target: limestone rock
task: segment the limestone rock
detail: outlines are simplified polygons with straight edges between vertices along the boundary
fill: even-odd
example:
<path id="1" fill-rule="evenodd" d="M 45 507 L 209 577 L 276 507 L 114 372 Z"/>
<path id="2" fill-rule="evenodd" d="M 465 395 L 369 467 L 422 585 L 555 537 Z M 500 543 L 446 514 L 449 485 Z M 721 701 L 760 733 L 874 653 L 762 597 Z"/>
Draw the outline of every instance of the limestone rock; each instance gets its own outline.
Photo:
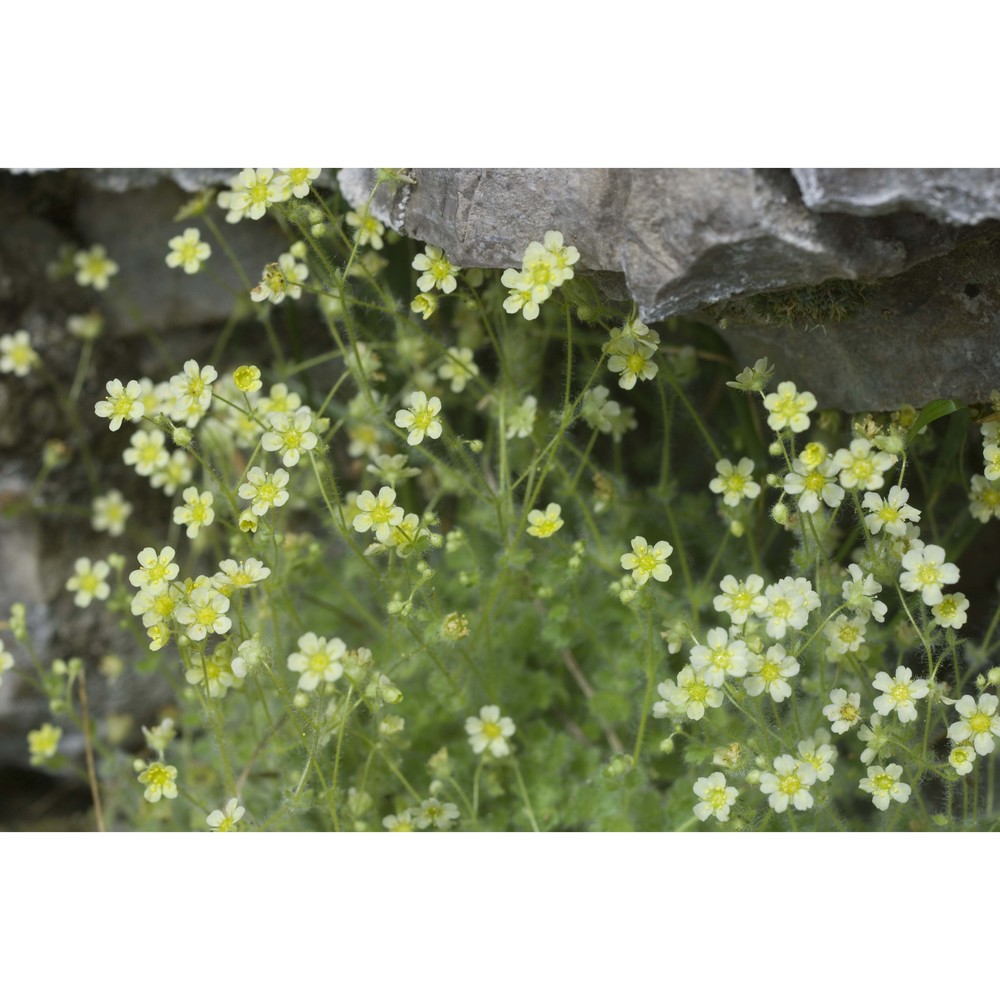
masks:
<path id="1" fill-rule="evenodd" d="M 864 216 L 885 214 L 901 210 L 917 212 L 951 225 L 970 225 L 992 219 L 1000 219 L 1000 169 L 896 169 L 874 168 L 850 169 L 811 169 L 799 168 L 792 171 L 801 189 L 804 202 L 811 210 L 819 212 L 838 212 Z"/>
<path id="2" fill-rule="evenodd" d="M 416 239 L 441 246 L 460 266 L 518 267 L 524 247 L 549 229 L 558 229 L 581 253 L 579 269 L 603 276 L 618 272 L 646 323 L 686 314 L 717 324 L 737 355 L 746 360 L 765 352 L 778 361 L 780 374 L 809 386 L 826 405 L 855 409 L 885 409 L 945 396 L 978 401 L 999 385 L 1000 275 L 995 249 L 1000 206 L 1000 170 L 514 169 L 410 169 L 416 183 L 380 188 L 371 206 L 377 218 Z M 354 205 L 366 201 L 375 182 L 375 171 L 351 168 L 338 174 L 342 192 Z"/>

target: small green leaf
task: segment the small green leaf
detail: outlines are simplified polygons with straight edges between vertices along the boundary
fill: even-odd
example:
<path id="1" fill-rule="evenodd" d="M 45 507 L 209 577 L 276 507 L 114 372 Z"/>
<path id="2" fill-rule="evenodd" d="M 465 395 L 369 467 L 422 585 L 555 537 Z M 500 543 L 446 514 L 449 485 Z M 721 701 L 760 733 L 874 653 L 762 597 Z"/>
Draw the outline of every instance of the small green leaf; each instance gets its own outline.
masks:
<path id="1" fill-rule="evenodd" d="M 924 427 L 939 419 L 966 407 L 948 399 L 939 399 L 931 402 L 922 408 L 909 432 L 907 439 L 908 445 Z"/>

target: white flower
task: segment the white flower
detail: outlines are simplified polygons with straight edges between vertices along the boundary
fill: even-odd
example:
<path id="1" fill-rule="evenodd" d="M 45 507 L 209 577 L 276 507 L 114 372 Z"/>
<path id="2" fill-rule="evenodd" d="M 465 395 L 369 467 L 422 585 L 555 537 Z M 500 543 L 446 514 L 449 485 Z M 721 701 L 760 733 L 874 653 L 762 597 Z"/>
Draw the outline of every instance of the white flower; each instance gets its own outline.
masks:
<path id="1" fill-rule="evenodd" d="M 31 369 L 39 363 L 39 357 L 32 347 L 29 333 L 23 329 L 11 334 L 0 335 L 0 373 L 13 373 L 21 378 L 28 375 Z"/>
<path id="2" fill-rule="evenodd" d="M 185 422 L 189 428 L 194 428 L 211 404 L 212 392 L 211 386 L 218 376 L 216 369 L 211 365 L 199 366 L 196 360 L 190 358 L 184 365 L 181 373 L 170 377 L 170 388 L 174 396 L 172 416 L 176 422 Z"/>
<path id="3" fill-rule="evenodd" d="M 978 704 L 972 695 L 965 695 L 955 703 L 955 709 L 961 718 L 949 726 L 948 736 L 955 744 L 971 741 L 977 754 L 985 756 L 993 752 L 995 748 L 994 736 L 1000 736 L 1000 719 L 997 715 L 998 699 L 994 694 L 984 693 L 979 696 Z"/>
<path id="4" fill-rule="evenodd" d="M 132 586 L 143 589 L 151 594 L 157 594 L 167 590 L 169 582 L 175 579 L 179 571 L 179 565 L 173 561 L 175 550 L 168 545 L 158 553 L 151 547 L 146 547 L 137 554 L 140 568 L 130 573 L 129 580 Z"/>
<path id="5" fill-rule="evenodd" d="M 112 490 L 107 493 L 93 499 L 91 524 L 94 531 L 106 531 L 113 537 L 120 536 L 124 531 L 127 520 L 133 509 L 132 505 L 125 500 L 121 492 L 117 490 Z"/>
<path id="6" fill-rule="evenodd" d="M 720 688 L 714 687 L 708 683 L 703 673 L 695 671 L 692 666 L 686 665 L 679 673 L 676 681 L 668 680 L 658 685 L 657 690 L 663 700 L 654 704 L 652 710 L 654 717 L 663 718 L 669 716 L 671 707 L 681 710 L 694 722 L 703 718 L 706 708 L 718 708 L 723 704 L 724 696 Z"/>
<path id="7" fill-rule="evenodd" d="M 902 774 L 902 766 L 890 762 L 885 768 L 876 765 L 868 767 L 866 778 L 860 780 L 859 788 L 867 793 L 872 794 L 873 803 L 880 811 L 885 811 L 892 800 L 902 803 L 908 800 L 911 789 L 909 785 L 898 780 Z"/>
<path id="8" fill-rule="evenodd" d="M 144 406 L 138 399 L 140 392 L 140 384 L 135 380 L 130 380 L 126 386 L 117 378 L 106 383 L 107 398 L 95 404 L 95 415 L 104 418 L 110 418 L 110 431 L 117 431 L 124 420 L 137 421 L 144 415 Z"/>
<path id="9" fill-rule="evenodd" d="M 983 455 L 984 457 L 984 475 L 985 479 L 992 482 L 1000 479 L 1000 447 L 995 443 L 984 445 Z"/>
<path id="10" fill-rule="evenodd" d="M 960 744 L 954 746 L 950 752 L 949 757 L 949 762 L 958 775 L 963 775 L 970 773 L 973 769 L 977 756 L 976 752 L 973 746 L 966 744 Z"/>
<path id="11" fill-rule="evenodd" d="M 703 822 L 713 815 L 720 823 L 728 820 L 730 809 L 739 794 L 738 790 L 727 786 L 724 772 L 716 771 L 709 776 L 698 778 L 692 788 L 701 801 L 694 806 L 693 811 L 696 817 Z"/>
<path id="12" fill-rule="evenodd" d="M 453 803 L 442 803 L 435 796 L 422 801 L 414 820 L 418 829 L 425 829 L 432 824 L 439 830 L 449 830 L 460 815 L 458 807 Z"/>
<path id="13" fill-rule="evenodd" d="M 650 360 L 654 353 L 654 348 L 639 344 L 636 349 L 625 354 L 615 353 L 608 355 L 608 368 L 611 373 L 620 374 L 619 385 L 622 389 L 631 390 L 639 379 L 650 380 L 654 378 L 658 370 L 657 364 Z"/>
<path id="14" fill-rule="evenodd" d="M 751 574 L 744 580 L 737 580 L 731 575 L 725 576 L 720 583 L 722 594 L 713 598 L 713 605 L 716 611 L 727 613 L 733 624 L 740 625 L 744 624 L 751 613 L 761 617 L 768 605 L 768 601 L 761 592 L 764 585 L 763 579 L 755 574 Z"/>
<path id="15" fill-rule="evenodd" d="M 802 593 L 793 578 L 785 577 L 777 583 L 767 586 L 764 596 L 767 600 L 767 606 L 762 615 L 766 622 L 766 632 L 773 639 L 783 639 L 788 629 L 800 630 L 807 625 L 809 611 Z"/>
<path id="16" fill-rule="evenodd" d="M 348 648 L 339 638 L 325 639 L 309 631 L 298 639 L 298 652 L 289 655 L 287 662 L 288 669 L 301 674 L 298 684 L 299 689 L 305 691 L 314 691 L 321 681 L 332 683 L 338 680 L 343 674 L 343 665 L 342 660 Z"/>
<path id="17" fill-rule="evenodd" d="M 580 414 L 589 427 L 606 434 L 612 432 L 614 420 L 620 416 L 621 412 L 620 404 L 615 401 L 609 399 L 609 389 L 604 386 L 597 386 L 587 391 L 582 400 Z"/>
<path id="18" fill-rule="evenodd" d="M 799 674 L 800 665 L 794 657 L 787 655 L 782 644 L 775 644 L 770 647 L 763 656 L 751 656 L 743 686 L 749 695 L 758 696 L 766 689 L 774 702 L 780 702 L 791 696 L 792 690 L 786 679 Z"/>
<path id="19" fill-rule="evenodd" d="M 446 353 L 446 359 L 437 370 L 438 377 L 444 380 L 450 380 L 450 387 L 453 392 L 459 393 L 463 391 L 468 381 L 479 375 L 479 369 L 473 359 L 473 352 L 469 347 L 450 348 Z"/>
<path id="20" fill-rule="evenodd" d="M 186 228 L 182 235 L 171 238 L 168 242 L 170 251 L 165 259 L 167 266 L 171 268 L 183 267 L 184 272 L 189 275 L 197 273 L 200 269 L 203 262 L 211 256 L 211 248 L 209 244 L 201 241 L 199 229 L 193 228 Z"/>
<path id="21" fill-rule="evenodd" d="M 982 523 L 987 523 L 991 517 L 1000 517 L 1000 485 L 990 483 L 983 476 L 973 475 L 970 484 L 969 506 L 970 514 Z"/>
<path id="22" fill-rule="evenodd" d="M 200 492 L 196 487 L 189 487 L 182 493 L 183 506 L 176 507 L 173 512 L 173 520 L 175 524 L 186 525 L 186 534 L 188 538 L 196 538 L 201 528 L 210 525 L 214 520 L 214 495 L 209 491 Z"/>
<path id="23" fill-rule="evenodd" d="M 377 498 L 371 491 L 365 490 L 357 498 L 355 502 L 359 512 L 353 519 L 353 529 L 361 534 L 374 529 L 377 540 L 383 544 L 390 544 L 392 536 L 392 529 L 403 522 L 404 509 L 394 504 L 396 496 L 395 490 L 389 487 L 381 487 Z"/>
<path id="24" fill-rule="evenodd" d="M 818 730 L 813 738 L 801 741 L 797 745 L 798 756 L 801 761 L 812 766 L 816 772 L 818 782 L 826 782 L 831 778 L 834 772 L 833 763 L 837 757 L 837 750 L 826 741 L 830 734 L 825 730 Z"/>
<path id="25" fill-rule="evenodd" d="M 762 774 L 759 787 L 762 793 L 768 795 L 769 807 L 779 814 L 785 812 L 790 804 L 800 811 L 810 808 L 814 803 L 809 789 L 817 780 L 816 770 L 812 765 L 797 760 L 787 753 L 776 758 L 773 763 L 774 773 L 766 772 Z"/>
<path id="26" fill-rule="evenodd" d="M 900 664 L 896 670 L 894 679 L 884 671 L 879 671 L 873 682 L 873 687 L 885 693 L 874 700 L 875 712 L 882 716 L 888 716 L 895 710 L 899 719 L 903 723 L 915 721 L 918 715 L 915 701 L 928 695 L 929 691 L 927 681 L 922 679 L 912 680 L 912 670 Z"/>
<path id="27" fill-rule="evenodd" d="M 211 827 L 213 832 L 231 832 L 245 813 L 245 808 L 239 804 L 238 798 L 233 797 L 228 800 L 224 811 L 216 809 L 207 815 L 206 822 Z"/>
<path id="28" fill-rule="evenodd" d="M 799 496 L 797 504 L 799 510 L 806 513 L 815 513 L 819 508 L 821 499 L 831 509 L 837 509 L 844 495 L 844 489 L 836 483 L 838 468 L 832 460 L 827 459 L 811 470 L 797 457 L 793 463 L 793 471 L 785 476 L 783 485 L 786 493 Z"/>
<path id="29" fill-rule="evenodd" d="M 465 729 L 469 737 L 469 743 L 474 753 L 481 754 L 488 750 L 495 758 L 510 755 L 510 746 L 506 740 L 516 732 L 516 727 L 509 717 L 501 717 L 500 708 L 495 705 L 481 707 L 479 717 L 468 717 L 465 722 Z"/>
<path id="30" fill-rule="evenodd" d="M 240 562 L 233 559 L 223 560 L 220 564 L 220 571 L 214 575 L 214 585 L 222 592 L 228 594 L 231 590 L 248 588 L 269 577 L 271 572 L 260 560 L 252 557 Z"/>
<path id="31" fill-rule="evenodd" d="M 729 459 L 721 459 L 715 466 L 718 476 L 710 481 L 709 488 L 713 493 L 722 494 L 724 505 L 736 507 L 742 498 L 753 499 L 760 494 L 760 485 L 751 479 L 755 463 L 750 459 L 745 457 L 740 459 L 735 468 Z"/>
<path id="32" fill-rule="evenodd" d="M 827 651 L 827 657 L 832 660 L 838 659 L 846 653 L 858 651 L 865 641 L 866 625 L 866 618 L 857 615 L 849 620 L 845 614 L 840 614 L 831 622 L 826 625 L 824 631 L 829 643 Z"/>
<path id="33" fill-rule="evenodd" d="M 884 473 L 896 463 L 897 459 L 895 455 L 879 451 L 873 451 L 871 442 L 863 438 L 855 438 L 847 449 L 841 448 L 835 454 L 834 458 L 840 470 L 840 484 L 846 489 L 868 490 L 873 491 L 881 489 L 884 483 Z"/>
<path id="34" fill-rule="evenodd" d="M 401 810 L 398 814 L 389 814 L 383 818 L 382 823 L 386 830 L 390 832 L 413 832 L 415 828 L 413 815 L 411 809 Z"/>
<path id="35" fill-rule="evenodd" d="M 398 410 L 395 415 L 395 425 L 408 432 L 407 443 L 412 446 L 420 444 L 426 436 L 435 440 L 441 436 L 443 428 L 437 416 L 441 409 L 441 400 L 435 396 L 428 398 L 423 391 L 414 391 L 408 398 L 405 409 Z"/>
<path id="36" fill-rule="evenodd" d="M 287 501 L 290 495 L 285 488 L 289 480 L 289 473 L 283 467 L 270 475 L 258 466 L 254 466 L 247 473 L 247 481 L 240 486 L 238 493 L 241 498 L 252 501 L 251 512 L 258 517 L 264 516 L 272 507 L 282 507 Z"/>
<path id="37" fill-rule="evenodd" d="M 849 608 L 866 618 L 870 616 L 878 622 L 884 622 L 884 617 L 887 610 L 885 603 L 874 598 L 882 589 L 881 585 L 876 582 L 871 574 L 865 576 L 860 566 L 852 562 L 848 567 L 848 572 L 851 578 L 842 584 L 842 598 Z"/>
<path id="38" fill-rule="evenodd" d="M 744 677 L 747 671 L 749 652 L 744 641 L 731 639 L 725 628 L 714 628 L 708 632 L 705 645 L 697 645 L 693 647 L 690 657 L 691 666 L 703 675 L 705 680 L 714 687 L 722 687 L 727 677 Z"/>
<path id="39" fill-rule="evenodd" d="M 280 452 L 284 467 L 292 467 L 299 463 L 301 452 L 313 450 L 318 444 L 318 438 L 311 428 L 313 416 L 308 407 L 301 407 L 295 414 L 277 413 L 271 415 L 271 430 L 264 433 L 261 439 L 261 445 L 264 450 L 270 452 Z"/>
<path id="40" fill-rule="evenodd" d="M 178 623 L 185 626 L 187 637 L 197 642 L 203 640 L 210 634 L 223 634 L 229 631 L 232 626 L 231 619 L 225 615 L 231 605 L 229 599 L 211 586 L 199 586 L 194 589 L 188 597 L 186 603 L 179 605 L 175 612 L 175 618 Z"/>
<path id="41" fill-rule="evenodd" d="M 778 384 L 777 391 L 764 396 L 764 407 L 770 412 L 767 421 L 772 430 L 779 431 L 788 428 L 797 434 L 805 430 L 810 426 L 810 419 L 807 414 L 816 408 L 817 402 L 814 395 L 810 392 L 798 393 L 795 383 L 788 381 Z"/>
<path id="42" fill-rule="evenodd" d="M 674 548 L 663 539 L 650 547 L 643 536 L 635 536 L 631 541 L 632 552 L 620 556 L 621 568 L 632 572 L 633 581 L 640 586 L 644 585 L 650 577 L 660 582 L 666 582 L 672 576 L 672 568 L 665 562 L 672 553 Z"/>
<path id="43" fill-rule="evenodd" d="M 283 168 L 276 177 L 277 182 L 282 186 L 285 200 L 290 196 L 298 198 L 305 198 L 309 193 L 312 181 L 318 177 L 322 168 Z"/>
<path id="44" fill-rule="evenodd" d="M 178 793 L 176 778 L 178 773 L 176 767 L 158 762 L 154 762 L 137 775 L 137 780 L 146 786 L 143 798 L 152 803 L 160 801 L 161 797 L 169 799 L 177 798 Z"/>
<path id="45" fill-rule="evenodd" d="M 441 248 L 427 245 L 424 253 L 420 253 L 415 256 L 412 265 L 413 269 L 423 272 L 416 282 L 421 292 L 429 292 L 436 289 L 446 294 L 453 292 L 457 286 L 456 276 L 461 269 L 451 263 Z"/>
<path id="46" fill-rule="evenodd" d="M 97 291 L 107 290 L 109 279 L 118 273 L 119 267 L 115 261 L 107 257 L 106 249 L 101 245 L 97 244 L 85 251 L 81 250 L 74 255 L 74 264 L 76 268 L 76 282 L 83 287 L 90 286 Z"/>
<path id="47" fill-rule="evenodd" d="M 533 395 L 526 395 L 522 402 L 507 414 L 506 425 L 506 436 L 508 440 L 514 438 L 528 438 L 532 431 L 536 417 L 537 405 L 537 398 Z"/>
<path id="48" fill-rule="evenodd" d="M 944 549 L 936 545 L 925 545 L 920 548 L 912 549 L 903 555 L 901 562 L 905 571 L 900 574 L 899 583 L 902 588 L 911 592 L 920 591 L 923 601 L 929 606 L 933 606 L 943 601 L 942 586 L 956 583 L 959 579 L 959 569 L 953 564 L 947 563 Z"/>
<path id="49" fill-rule="evenodd" d="M 234 224 L 246 217 L 256 221 L 262 218 L 268 208 L 287 199 L 289 192 L 281 175 L 276 176 L 273 168 L 246 168 L 230 181 L 231 190 L 220 192 L 217 200 L 219 207 L 227 210 L 226 221 Z"/>
<path id="50" fill-rule="evenodd" d="M 369 245 L 376 251 L 383 249 L 383 237 L 385 226 L 379 221 L 365 208 L 360 212 L 352 210 L 345 214 L 345 223 L 355 229 L 355 238 L 359 246 Z"/>
<path id="51" fill-rule="evenodd" d="M 886 533 L 899 537 L 906 535 L 907 521 L 918 523 L 921 515 L 920 511 L 906 504 L 910 493 L 905 489 L 895 485 L 890 488 L 886 500 L 874 492 L 866 492 L 862 507 L 872 512 L 865 516 L 865 522 L 872 535 L 877 534 L 884 526 Z"/>
<path id="52" fill-rule="evenodd" d="M 932 607 L 932 613 L 935 621 L 940 627 L 957 629 L 961 628 L 966 624 L 967 618 L 966 612 L 969 607 L 969 600 L 960 592 L 944 595 L 940 602 Z"/>
<path id="53" fill-rule="evenodd" d="M 823 714 L 832 724 L 832 733 L 839 734 L 846 732 L 860 721 L 861 715 L 860 707 L 861 695 L 856 692 L 848 693 L 844 688 L 834 688 L 830 694 L 830 702 L 823 710 Z"/>
<path id="54" fill-rule="evenodd" d="M 102 559 L 92 564 L 88 558 L 78 558 L 74 564 L 74 575 L 66 582 L 66 589 L 75 593 L 74 602 L 77 607 L 88 607 L 93 599 L 101 601 L 106 600 L 110 594 L 110 587 L 106 581 L 110 568 L 109 564 Z"/>
<path id="55" fill-rule="evenodd" d="M 158 469 L 166 465 L 169 460 L 169 454 L 165 445 L 166 439 L 164 433 L 157 429 L 150 431 L 140 429 L 133 433 L 130 439 L 130 446 L 123 453 L 123 460 L 126 465 L 135 467 L 137 474 L 144 476 L 150 476 Z"/>
<path id="56" fill-rule="evenodd" d="M 175 494 L 177 490 L 191 481 L 193 474 L 193 460 L 187 452 L 179 449 L 172 452 L 167 463 L 153 473 L 151 480 L 152 487 L 161 488 L 166 496 L 171 497 Z"/>
<path id="57" fill-rule="evenodd" d="M 549 503 L 544 511 L 540 509 L 532 509 L 527 516 L 528 524 L 527 533 L 534 537 L 543 538 L 549 537 L 561 528 L 564 522 L 561 516 L 561 505 L 554 503 Z"/>

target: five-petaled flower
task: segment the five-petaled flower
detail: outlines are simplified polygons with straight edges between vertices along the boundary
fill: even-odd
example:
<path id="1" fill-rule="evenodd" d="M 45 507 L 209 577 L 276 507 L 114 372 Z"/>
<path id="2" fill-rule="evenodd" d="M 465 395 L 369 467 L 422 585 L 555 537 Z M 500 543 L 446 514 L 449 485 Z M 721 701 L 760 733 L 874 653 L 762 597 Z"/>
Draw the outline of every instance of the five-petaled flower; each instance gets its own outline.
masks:
<path id="1" fill-rule="evenodd" d="M 408 398 L 405 409 L 398 410 L 395 415 L 395 425 L 408 432 L 407 443 L 412 446 L 420 444 L 425 436 L 435 440 L 441 436 L 443 428 L 438 416 L 441 409 L 441 400 L 435 396 L 428 398 L 423 391 L 414 391 Z"/>
<path id="2" fill-rule="evenodd" d="M 487 751 L 494 757 L 508 756 L 511 752 L 508 740 L 516 730 L 516 726 L 509 717 L 501 717 L 501 709 L 495 705 L 489 705 L 481 708 L 479 716 L 466 718 L 465 727 L 472 750 L 478 755 Z"/>
<path id="3" fill-rule="evenodd" d="M 549 537 L 561 528 L 564 522 L 561 516 L 561 505 L 554 503 L 549 503 L 544 511 L 540 509 L 532 509 L 527 516 L 528 524 L 527 533 L 535 537 L 542 538 Z"/>
<path id="4" fill-rule="evenodd" d="M 760 485 L 751 478 L 754 468 L 754 463 L 750 458 L 742 457 L 735 467 L 729 459 L 722 459 L 716 463 L 715 469 L 718 475 L 710 481 L 709 488 L 713 493 L 721 494 L 725 505 L 730 506 L 737 506 L 743 498 L 754 499 L 760 494 Z"/>
<path id="5" fill-rule="evenodd" d="M 997 714 L 999 701 L 996 695 L 984 693 L 979 696 L 978 703 L 972 695 L 965 695 L 957 701 L 954 707 L 961 719 L 948 727 L 948 738 L 957 743 L 971 742 L 977 754 L 984 757 L 995 750 L 995 736 L 1000 736 L 1000 718 Z"/>
<path id="6" fill-rule="evenodd" d="M 245 813 L 245 808 L 239 804 L 238 798 L 234 797 L 228 800 L 224 811 L 216 809 L 207 815 L 206 822 L 211 827 L 213 832 L 232 832 Z"/>
<path id="7" fill-rule="evenodd" d="M 812 765 L 795 759 L 791 755 L 785 754 L 776 758 L 773 763 L 774 771 L 762 773 L 759 787 L 762 793 L 768 795 L 769 807 L 779 814 L 785 812 L 790 804 L 800 811 L 810 808 L 814 801 L 809 789 L 817 781 L 817 772 Z"/>
<path id="8" fill-rule="evenodd" d="M 307 632 L 298 639 L 298 651 L 289 655 L 287 662 L 288 669 L 301 675 L 298 682 L 298 689 L 305 691 L 314 691 L 321 682 L 333 683 L 343 675 L 343 658 L 347 651 L 345 643 L 337 637 L 330 639 L 318 636 L 313 632 Z"/>
<path id="9" fill-rule="evenodd" d="M 859 788 L 872 795 L 874 805 L 881 811 L 885 811 L 892 800 L 902 803 L 908 800 L 911 789 L 909 785 L 898 780 L 902 774 L 902 767 L 894 763 L 889 763 L 884 767 L 876 765 L 867 767 L 867 777 L 859 780 Z"/>
<path id="10" fill-rule="evenodd" d="M 809 391 L 799 393 L 795 384 L 789 380 L 779 384 L 776 391 L 766 395 L 763 400 L 765 408 L 769 413 L 767 421 L 771 430 L 780 431 L 787 428 L 796 433 L 804 432 L 810 425 L 809 413 L 816 408 L 817 402 L 815 396 Z"/>
<path id="11" fill-rule="evenodd" d="M 389 544 L 392 538 L 392 529 L 403 521 L 404 512 L 402 507 L 395 505 L 396 492 L 392 488 L 385 486 L 380 489 L 377 498 L 370 490 L 365 490 L 357 497 L 356 504 L 359 512 L 353 519 L 353 529 L 361 534 L 374 529 L 377 540 L 383 544 Z"/>
<path id="12" fill-rule="evenodd" d="M 203 262 L 211 256 L 211 248 L 208 243 L 201 241 L 200 232 L 197 228 L 192 227 L 184 230 L 183 234 L 171 238 L 168 242 L 170 251 L 165 259 L 167 266 L 171 268 L 182 267 L 185 273 L 190 275 L 198 272 Z"/>
<path id="13" fill-rule="evenodd" d="M 457 286 L 456 276 L 461 269 L 451 263 L 440 247 L 427 245 L 424 253 L 418 253 L 414 258 L 412 264 L 413 269 L 423 272 L 417 281 L 417 287 L 424 293 L 437 289 L 446 294 L 453 292 Z"/>
<path id="14" fill-rule="evenodd" d="M 124 420 L 137 421 L 144 415 L 144 404 L 138 399 L 141 389 L 137 380 L 130 380 L 125 387 L 119 378 L 106 382 L 107 398 L 96 403 L 94 412 L 97 416 L 110 419 L 110 431 L 117 431 Z"/>
<path id="15" fill-rule="evenodd" d="M 39 364 L 39 356 L 32 347 L 30 335 L 26 330 L 20 330 L 12 334 L 6 334 L 0 337 L 0 373 L 12 373 L 20 377 L 28 375 L 31 369 Z"/>
<path id="16" fill-rule="evenodd" d="M 912 680 L 912 670 L 900 664 L 896 670 L 894 678 L 884 671 L 878 672 L 873 682 L 873 686 L 884 693 L 874 700 L 874 707 L 877 715 L 888 716 L 895 710 L 900 721 L 905 723 L 915 721 L 917 716 L 916 700 L 927 697 L 929 690 L 927 681 L 923 679 Z"/>
<path id="17" fill-rule="evenodd" d="M 672 576 L 672 569 L 666 562 L 674 548 L 665 540 L 659 541 L 651 547 L 643 536 L 635 536 L 631 541 L 632 551 L 620 556 L 621 568 L 631 572 L 634 582 L 640 586 L 644 585 L 650 577 L 660 582 L 666 582 Z"/>
<path id="18" fill-rule="evenodd" d="M 698 778 L 694 784 L 693 790 L 700 800 L 693 808 L 694 815 L 703 822 L 713 815 L 720 823 L 728 820 L 730 811 L 739 794 L 738 789 L 727 786 L 724 772 L 716 771 L 709 776 Z"/>

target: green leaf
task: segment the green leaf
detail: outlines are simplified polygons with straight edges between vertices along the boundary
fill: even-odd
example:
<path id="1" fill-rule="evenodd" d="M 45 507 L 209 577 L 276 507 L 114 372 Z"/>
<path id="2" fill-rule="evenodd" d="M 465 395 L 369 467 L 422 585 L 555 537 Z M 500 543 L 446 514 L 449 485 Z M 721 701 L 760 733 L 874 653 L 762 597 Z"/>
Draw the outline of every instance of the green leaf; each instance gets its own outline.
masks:
<path id="1" fill-rule="evenodd" d="M 938 399 L 929 403 L 921 409 L 907 437 L 907 446 L 924 427 L 941 418 L 963 409 L 967 409 L 964 405 L 955 403 L 952 399 Z"/>

